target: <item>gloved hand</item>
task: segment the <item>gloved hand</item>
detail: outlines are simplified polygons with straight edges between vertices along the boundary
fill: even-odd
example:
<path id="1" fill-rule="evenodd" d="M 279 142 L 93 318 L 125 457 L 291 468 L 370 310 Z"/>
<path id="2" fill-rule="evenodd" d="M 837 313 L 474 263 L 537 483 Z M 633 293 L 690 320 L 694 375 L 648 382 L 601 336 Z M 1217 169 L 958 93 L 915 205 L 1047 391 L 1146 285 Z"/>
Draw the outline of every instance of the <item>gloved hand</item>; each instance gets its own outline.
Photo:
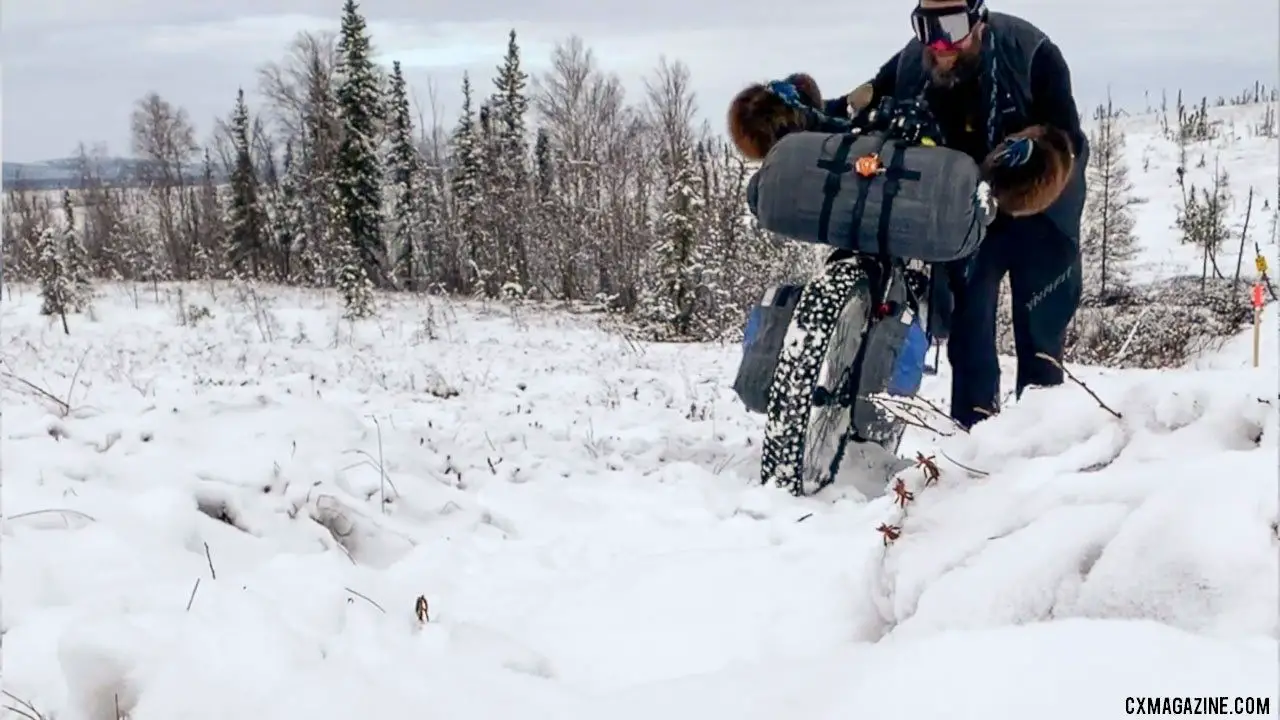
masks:
<path id="1" fill-rule="evenodd" d="M 1047 125 L 1033 125 L 1011 136 L 991 151 L 982 163 L 982 172 L 1003 214 L 1014 217 L 1020 217 L 1038 214 L 1049 208 L 1060 196 L 1073 177 L 1075 164 L 1071 137 L 1064 131 Z"/>
<path id="2" fill-rule="evenodd" d="M 729 134 L 734 144 L 746 159 L 755 161 L 763 159 L 774 145 L 788 133 L 806 131 L 836 133 L 849 131 L 848 121 L 827 117 L 823 112 L 823 102 L 821 92 L 812 77 L 802 73 L 795 73 L 783 79 L 762 84 L 754 83 L 736 95 L 730 105 L 728 116 Z"/>
<path id="3" fill-rule="evenodd" d="M 799 92 L 793 83 L 786 80 L 774 80 L 765 85 L 769 92 L 781 99 L 788 107 L 799 109 L 806 108 L 806 105 Z"/>
<path id="4" fill-rule="evenodd" d="M 874 99 L 874 88 L 872 83 L 864 83 L 856 88 L 845 96 L 846 103 L 850 118 L 855 117 L 863 110 L 871 105 Z"/>
<path id="5" fill-rule="evenodd" d="M 1030 161 L 1034 148 L 1034 143 L 1031 138 L 1023 136 L 1009 139 L 1003 142 L 991 156 L 991 161 L 995 166 L 1005 168 L 1015 168 L 1024 166 Z"/>

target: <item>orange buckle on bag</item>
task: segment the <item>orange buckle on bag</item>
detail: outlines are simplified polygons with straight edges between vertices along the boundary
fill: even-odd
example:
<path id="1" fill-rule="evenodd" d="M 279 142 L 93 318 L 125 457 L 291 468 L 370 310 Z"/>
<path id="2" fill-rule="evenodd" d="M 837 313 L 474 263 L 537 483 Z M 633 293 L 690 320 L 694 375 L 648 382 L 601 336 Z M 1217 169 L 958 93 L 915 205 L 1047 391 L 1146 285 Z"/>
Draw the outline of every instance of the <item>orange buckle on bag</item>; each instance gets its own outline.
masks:
<path id="1" fill-rule="evenodd" d="M 868 178 L 874 177 L 884 171 L 883 166 L 878 155 L 873 154 L 857 158 L 854 170 L 861 176 Z"/>

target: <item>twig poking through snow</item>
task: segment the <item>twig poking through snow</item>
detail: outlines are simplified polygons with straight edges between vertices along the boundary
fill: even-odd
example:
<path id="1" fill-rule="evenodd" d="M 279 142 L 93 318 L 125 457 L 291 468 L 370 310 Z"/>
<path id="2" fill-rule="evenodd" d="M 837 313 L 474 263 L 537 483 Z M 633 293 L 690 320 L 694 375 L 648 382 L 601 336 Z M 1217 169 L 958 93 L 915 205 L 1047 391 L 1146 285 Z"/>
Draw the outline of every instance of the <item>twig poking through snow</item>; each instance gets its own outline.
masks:
<path id="1" fill-rule="evenodd" d="M 371 467 L 379 473 L 380 483 L 380 498 L 381 510 L 384 515 L 387 511 L 386 489 L 388 485 L 395 496 L 399 498 L 399 491 L 391 480 L 385 468 L 383 442 L 380 424 L 377 417 L 370 415 L 375 425 L 378 445 L 378 457 L 376 458 L 366 451 L 359 449 L 348 450 L 347 452 L 362 456 L 365 460 L 346 467 L 344 470 L 364 465 Z"/>
<path id="2" fill-rule="evenodd" d="M 55 513 L 77 517 L 93 522 L 97 522 L 96 518 L 80 511 L 68 509 L 53 508 L 26 512 L 5 517 L 5 521 L 12 521 L 47 514 L 53 514 Z"/>
<path id="3" fill-rule="evenodd" d="M 53 404 L 59 417 L 65 418 L 69 416 L 75 408 L 71 405 L 77 381 L 90 351 L 86 350 L 78 362 L 76 367 L 71 376 L 68 391 L 65 399 L 59 398 L 49 391 L 35 384 L 8 371 L 4 372 L 1 376 L 11 379 L 37 395 Z"/>
<path id="4" fill-rule="evenodd" d="M 35 708 L 33 704 L 16 696 L 9 692 L 5 691 L 0 691 L 7 697 L 17 704 L 17 708 L 13 705 L 5 705 L 4 709 L 8 710 L 29 720 L 47 720 L 47 718 Z"/>
<path id="5" fill-rule="evenodd" d="M 212 579 L 217 580 L 216 571 L 211 556 L 210 548 L 206 541 L 203 545 L 209 569 L 211 573 Z"/>
<path id="6" fill-rule="evenodd" d="M 1055 358 L 1044 353 L 1037 353 L 1036 357 L 1051 363 L 1063 371 L 1066 377 L 1078 385 L 1088 393 L 1100 407 L 1117 419 L 1124 420 L 1121 414 L 1110 407 L 1089 387 L 1072 373 L 1060 362 Z"/>
<path id="7" fill-rule="evenodd" d="M 908 398 L 892 396 L 885 393 L 869 395 L 868 400 L 887 413 L 909 426 L 924 430 L 942 437 L 951 437 L 956 433 L 935 427 L 926 419 L 926 415 L 936 415 L 961 432 L 968 432 L 965 428 L 925 397 L 917 396 Z"/>
<path id="8" fill-rule="evenodd" d="M 194 584 L 187 603 L 185 609 L 185 611 L 189 612 L 192 606 L 197 592 L 200 585 L 200 578 L 197 578 Z"/>
<path id="9" fill-rule="evenodd" d="M 385 469 L 383 443 L 381 428 L 380 424 L 376 416 L 370 416 L 373 422 L 376 430 L 378 446 L 378 467 L 380 478 L 380 502 L 382 514 L 386 514 L 387 510 L 386 490 L 387 476 Z"/>
<path id="10" fill-rule="evenodd" d="M 1136 336 L 1143 320 L 1155 305 L 1153 304 L 1146 307 L 1139 315 L 1135 321 L 1126 339 L 1115 355 L 1108 361 L 1108 365 L 1114 366 L 1127 355 L 1130 345 Z"/>
<path id="11" fill-rule="evenodd" d="M 344 587 L 344 590 L 354 596 L 364 600 L 384 614 L 386 614 L 386 610 L 380 605 L 367 596 L 348 587 Z"/>
<path id="12" fill-rule="evenodd" d="M 946 453 L 941 451 L 938 452 L 947 460 L 958 467 L 966 471 L 982 477 L 988 477 L 991 473 L 981 470 L 968 466 L 957 461 Z"/>
<path id="13" fill-rule="evenodd" d="M 430 621 L 429 612 L 429 604 L 424 594 L 420 596 L 416 599 L 414 609 L 416 617 L 421 624 L 425 624 Z"/>
<path id="14" fill-rule="evenodd" d="M 57 397 L 48 391 L 23 378 L 17 376 L 10 372 L 6 371 L 3 376 L 9 378 L 23 386 L 40 397 L 54 404 L 58 409 L 57 414 L 61 417 L 67 417 L 70 413 L 70 405 L 65 401 Z"/>
<path id="15" fill-rule="evenodd" d="M 70 380 L 65 403 L 68 409 L 68 414 L 70 413 L 72 397 L 75 390 L 76 383 L 87 359 L 90 350 L 85 351 L 78 362 Z"/>

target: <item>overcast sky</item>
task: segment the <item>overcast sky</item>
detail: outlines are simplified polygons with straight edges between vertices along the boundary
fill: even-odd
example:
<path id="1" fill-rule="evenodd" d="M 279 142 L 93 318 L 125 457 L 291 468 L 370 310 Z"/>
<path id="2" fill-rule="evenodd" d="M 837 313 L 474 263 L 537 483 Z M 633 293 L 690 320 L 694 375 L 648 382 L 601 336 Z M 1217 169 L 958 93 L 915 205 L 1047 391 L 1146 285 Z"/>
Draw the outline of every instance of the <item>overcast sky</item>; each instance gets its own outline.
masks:
<path id="1" fill-rule="evenodd" d="M 493 67 L 500 61 L 509 27 L 518 31 L 528 71 L 539 73 L 554 42 L 575 33 L 583 37 L 606 69 L 615 71 L 635 90 L 662 53 L 689 64 L 703 114 L 719 125 L 729 98 L 745 83 L 802 69 L 815 75 L 829 96 L 863 80 L 909 37 L 908 0 L 364 0 L 376 48 L 386 62 L 399 58 L 415 91 L 423 97 L 432 78 L 450 120 L 458 110 L 458 82 L 469 69 L 487 93 Z M 239 85 L 254 93 L 257 66 L 281 57 L 290 38 L 301 29 L 336 29 L 341 0 L 4 0 L 0 17 L 0 46 L 3 50 L 3 159 L 29 161 L 69 155 L 78 141 L 104 142 L 114 154 L 128 154 L 129 109 L 138 98 L 152 90 L 189 111 L 203 138 L 231 104 Z M 1280 11 L 1275 0 L 989 0 L 993 9 L 1019 14 L 1041 26 L 1060 44 L 1073 68 L 1078 99 L 1087 109 L 1104 97 L 1108 87 L 1124 105 L 1141 110 L 1146 90 L 1157 103 L 1161 88 L 1184 89 L 1190 96 L 1233 94 L 1256 81 L 1277 83 Z"/>

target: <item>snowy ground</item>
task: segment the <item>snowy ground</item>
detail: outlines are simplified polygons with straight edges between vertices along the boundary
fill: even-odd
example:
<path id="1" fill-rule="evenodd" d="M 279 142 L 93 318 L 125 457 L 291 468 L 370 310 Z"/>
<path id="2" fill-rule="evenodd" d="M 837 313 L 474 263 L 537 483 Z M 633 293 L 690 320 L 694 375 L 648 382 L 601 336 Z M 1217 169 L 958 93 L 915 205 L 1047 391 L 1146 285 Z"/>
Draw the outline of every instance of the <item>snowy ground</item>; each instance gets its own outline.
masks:
<path id="1" fill-rule="evenodd" d="M 1275 103 L 1208 108 L 1210 121 L 1216 124 L 1218 135 L 1212 140 L 1188 143 L 1185 187 L 1211 191 L 1216 167 L 1227 170 L 1233 202 L 1228 211 L 1232 236 L 1216 262 L 1227 277 L 1234 276 L 1246 215 L 1248 222 L 1242 276 L 1253 278 L 1254 242 L 1258 243 L 1266 257 L 1274 259 L 1280 249 L 1273 229 L 1280 195 L 1280 138 L 1260 135 L 1258 130 L 1269 107 L 1275 113 Z M 1183 203 L 1183 190 L 1178 181 L 1179 151 L 1176 141 L 1164 137 L 1159 113 L 1125 117 L 1120 124 L 1126 135 L 1126 158 L 1138 202 L 1135 231 L 1139 238 L 1140 258 L 1134 267 L 1134 280 L 1144 281 L 1178 275 L 1200 275 L 1203 265 L 1202 255 L 1196 248 L 1178 243 L 1177 208 Z M 1169 109 L 1169 123 L 1176 129 L 1176 109 Z M 1254 193 L 1251 209 L 1248 199 L 1250 188 Z"/>
<path id="2" fill-rule="evenodd" d="M 3 303 L 3 645 L 5 705 L 29 702 L 51 720 L 130 720 L 516 718 L 745 720 L 850 718 L 1036 720 L 1121 717 L 1127 696 L 1261 696 L 1278 712 L 1277 396 L 1275 312 L 1268 317 L 1262 369 L 1249 369 L 1247 340 L 1201 360 L 1197 372 L 1077 372 L 1119 419 L 1075 385 L 1032 394 L 968 437 L 911 436 L 908 446 L 937 455 L 943 477 L 929 488 L 915 469 L 903 475 L 915 497 L 904 511 L 885 498 L 796 499 L 756 485 L 761 419 L 741 412 L 729 388 L 736 347 L 640 345 L 601 330 L 593 317 L 439 301 L 396 300 L 351 332 L 332 299 L 302 292 L 162 287 L 158 298 L 114 285 L 102 289 L 92 318 L 73 317 L 70 338 L 38 314 L 38 298 L 20 287 Z M 888 549 L 875 529 L 883 523 L 903 528 Z M 946 389 L 945 367 L 925 391 L 939 400 Z"/>

